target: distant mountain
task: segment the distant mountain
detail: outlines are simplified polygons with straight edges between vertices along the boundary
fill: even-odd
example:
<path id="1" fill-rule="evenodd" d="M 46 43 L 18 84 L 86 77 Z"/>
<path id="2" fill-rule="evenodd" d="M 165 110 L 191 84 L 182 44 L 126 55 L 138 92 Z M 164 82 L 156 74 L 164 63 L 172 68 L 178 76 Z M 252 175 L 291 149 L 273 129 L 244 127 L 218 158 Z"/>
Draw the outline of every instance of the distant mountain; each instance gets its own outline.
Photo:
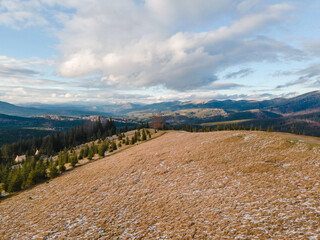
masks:
<path id="1" fill-rule="evenodd" d="M 204 101 L 200 102 L 191 101 L 183 102 L 177 101 L 156 103 L 152 104 L 144 105 L 134 105 L 130 108 L 122 109 L 119 106 L 118 112 L 125 115 L 130 116 L 135 116 L 144 114 L 149 113 L 162 113 L 164 114 L 177 111 L 189 109 L 221 109 L 228 113 L 245 111 L 252 110 L 258 110 L 272 112 L 282 115 L 282 114 L 293 113 L 303 111 L 320 111 L 320 91 L 316 91 L 291 98 L 278 98 L 270 100 L 259 101 L 247 100 L 225 100 L 221 101 L 217 100 Z"/>
<path id="2" fill-rule="evenodd" d="M 86 115 L 88 116 L 93 115 L 99 115 L 107 117 L 109 117 L 113 116 L 113 114 L 105 112 L 93 111 L 79 110 L 81 109 L 73 107 L 72 106 L 60 107 L 52 107 L 51 109 L 47 108 L 35 107 L 31 106 L 31 107 L 24 106 L 24 107 L 14 105 L 9 103 L 3 102 L 0 101 L 0 114 L 3 114 L 24 117 L 39 117 L 42 115 L 55 115 L 72 117 L 76 117 Z"/>
<path id="3" fill-rule="evenodd" d="M 130 103 L 120 104 L 100 104 L 93 105 L 81 103 L 65 104 L 38 104 L 26 105 L 22 107 L 3 102 L 0 102 L 0 113 L 4 114 L 20 116 L 37 116 L 51 114 L 63 116 L 99 115 L 107 117 L 110 116 L 132 116 L 130 117 L 147 114 L 160 113 L 165 114 L 188 109 L 221 109 L 227 113 L 248 111 L 251 110 L 258 110 L 272 112 L 282 115 L 288 114 L 316 112 L 320 110 L 320 91 L 314 91 L 292 98 L 279 98 L 261 101 L 247 100 L 228 100 L 188 101 L 184 102 L 178 101 L 164 102 L 149 104 Z"/>
<path id="4" fill-rule="evenodd" d="M 29 108 L 24 107 L 20 107 L 9 103 L 3 102 L 0 101 L 0 113 L 3 114 L 19 116 L 37 116 L 43 114 L 44 114 L 44 112 L 43 110 L 29 107 Z"/>
<path id="5" fill-rule="evenodd" d="M 222 109 L 228 113 L 245 111 L 257 109 L 267 111 L 274 112 L 278 114 L 282 114 L 293 113 L 303 111 L 320 111 L 320 91 L 316 91 L 291 98 L 279 98 L 268 100 L 261 101 L 247 100 L 212 100 L 199 102 L 191 101 L 183 102 L 177 101 L 156 103 L 152 104 L 144 105 L 131 105 L 131 108 L 122 109 L 120 106 L 118 109 L 118 113 L 124 114 L 130 116 L 132 116 L 147 113 L 168 113 L 188 109 L 207 108 Z"/>
<path id="6" fill-rule="evenodd" d="M 320 111 L 320 91 L 314 91 L 299 96 L 283 100 L 281 103 L 276 103 L 268 107 L 269 110 L 283 114 L 286 114 L 310 111 L 310 112 L 319 111 Z"/>

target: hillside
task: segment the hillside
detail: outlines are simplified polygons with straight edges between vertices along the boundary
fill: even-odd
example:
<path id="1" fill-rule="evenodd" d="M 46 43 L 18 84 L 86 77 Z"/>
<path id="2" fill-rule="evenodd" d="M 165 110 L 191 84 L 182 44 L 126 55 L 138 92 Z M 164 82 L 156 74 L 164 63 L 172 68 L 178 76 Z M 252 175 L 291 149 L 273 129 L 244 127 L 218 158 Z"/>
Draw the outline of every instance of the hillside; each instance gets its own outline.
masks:
<path id="1" fill-rule="evenodd" d="M 113 115 L 110 113 L 104 112 L 90 111 L 82 110 L 73 106 L 69 106 L 58 108 L 50 107 L 52 108 L 30 107 L 23 107 L 0 101 L 0 114 L 2 114 L 23 117 L 38 117 L 42 115 L 46 115 L 51 114 L 74 117 L 76 116 L 89 115 L 99 115 L 107 117 L 109 117 Z"/>
<path id="2" fill-rule="evenodd" d="M 212 100 L 190 101 L 175 101 L 146 104 L 133 103 L 117 104 L 105 103 L 107 104 L 87 106 L 82 103 L 66 104 L 24 104 L 24 106 L 18 106 L 0 101 L 0 113 L 9 115 L 24 116 L 38 116 L 47 114 L 51 114 L 67 116 L 94 115 L 111 116 L 141 116 L 156 113 L 171 113 L 183 110 L 198 109 L 219 109 L 223 113 L 220 115 L 225 115 L 225 112 L 229 113 L 234 112 L 240 112 L 257 109 L 264 111 L 269 111 L 281 114 L 291 114 L 308 111 L 309 112 L 320 111 L 319 107 L 320 101 L 320 91 L 313 91 L 311 92 L 290 98 L 278 98 L 260 101 L 256 100 Z"/>
<path id="3" fill-rule="evenodd" d="M 18 141 L 22 139 L 24 140 L 29 139 L 47 136 L 53 133 L 58 132 L 66 131 L 75 126 L 75 124 L 80 125 L 85 121 L 81 119 L 60 119 L 62 120 L 54 119 L 49 119 L 38 117 L 20 117 L 0 114 L 0 146 Z"/>
<path id="4" fill-rule="evenodd" d="M 293 126 L 296 134 L 304 134 L 312 136 L 320 136 L 319 123 L 320 125 L 320 91 L 314 91 L 302 95 L 291 98 L 280 98 L 262 101 L 238 100 L 240 101 L 231 100 L 217 101 L 219 100 L 203 101 L 199 101 L 159 103 L 143 106 L 139 111 L 129 110 L 127 114 L 131 120 L 138 121 L 148 122 L 156 112 L 161 112 L 166 123 L 168 125 L 175 129 L 183 129 L 183 125 L 191 125 L 195 128 L 200 129 L 204 126 L 209 126 L 214 129 L 219 125 L 237 124 L 244 128 L 248 129 L 252 126 L 258 129 L 266 130 L 271 126 L 275 131 L 288 132 L 292 132 Z"/>
<path id="5" fill-rule="evenodd" d="M 201 133 L 170 132 L 160 137 L 66 173 L 55 179 L 0 202 L 0 239 L 40 239 L 48 237 L 52 239 L 132 239 L 136 238 L 155 239 L 176 239 L 187 238 L 203 239 L 224 237 L 232 239 L 298 239 L 315 238 L 320 235 L 319 166 L 320 143 L 318 139 L 305 137 L 303 140 L 291 139 L 291 135 L 286 135 L 275 133 L 236 131 Z"/>
<path id="6" fill-rule="evenodd" d="M 313 111 L 320 111 L 320 91 L 314 91 L 292 98 L 288 99 L 279 104 L 280 103 L 272 104 L 274 105 L 268 107 L 271 111 L 278 112 L 284 114 L 296 114 L 300 112 Z"/>

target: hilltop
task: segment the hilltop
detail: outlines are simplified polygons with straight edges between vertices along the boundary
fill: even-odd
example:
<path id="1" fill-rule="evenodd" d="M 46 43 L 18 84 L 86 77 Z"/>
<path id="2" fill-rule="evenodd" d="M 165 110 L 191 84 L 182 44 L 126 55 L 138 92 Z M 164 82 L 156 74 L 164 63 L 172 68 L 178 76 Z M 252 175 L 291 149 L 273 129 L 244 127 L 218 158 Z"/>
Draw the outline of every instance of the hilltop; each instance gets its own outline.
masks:
<path id="1" fill-rule="evenodd" d="M 320 191 L 319 180 L 319 139 L 306 137 L 302 140 L 283 134 L 248 131 L 224 131 L 204 133 L 170 132 L 158 138 L 130 148 L 116 154 L 78 168 L 55 179 L 0 202 L 0 237 L 4 239 L 43 238 L 48 237 L 54 239 L 80 239 L 96 238 L 107 239 L 118 239 L 149 238 L 173 239 L 190 238 L 203 239 L 224 237 L 258 239 L 272 238 L 283 239 L 303 239 L 319 236 L 320 207 L 319 196 Z"/>

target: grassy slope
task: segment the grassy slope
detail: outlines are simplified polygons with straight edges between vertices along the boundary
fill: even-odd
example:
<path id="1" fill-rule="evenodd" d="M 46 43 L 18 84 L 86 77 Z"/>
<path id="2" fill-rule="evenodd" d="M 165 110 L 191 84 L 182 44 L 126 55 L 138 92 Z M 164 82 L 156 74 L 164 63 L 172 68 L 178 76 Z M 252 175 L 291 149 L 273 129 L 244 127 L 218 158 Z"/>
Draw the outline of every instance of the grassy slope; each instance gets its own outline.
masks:
<path id="1" fill-rule="evenodd" d="M 186 237 L 202 239 L 223 236 L 234 238 L 262 239 L 269 238 L 295 239 L 319 235 L 320 207 L 319 197 L 320 192 L 318 172 L 320 148 L 316 144 L 290 140 L 290 135 L 283 136 L 276 133 L 234 131 L 228 132 L 197 133 L 171 132 L 153 140 L 128 149 L 117 154 L 76 169 L 46 184 L 41 185 L 0 202 L 0 238 L 6 239 L 13 238 L 20 239 L 24 237 L 77 238 L 81 236 L 85 239 L 98 237 L 128 239 L 136 237 L 169 239 Z"/>
<path id="2" fill-rule="evenodd" d="M 223 125 L 232 124 L 236 124 L 244 122 L 250 121 L 253 119 L 244 119 L 240 120 L 236 120 L 228 121 L 217 122 L 205 123 L 201 124 L 201 126 L 210 126 Z"/>

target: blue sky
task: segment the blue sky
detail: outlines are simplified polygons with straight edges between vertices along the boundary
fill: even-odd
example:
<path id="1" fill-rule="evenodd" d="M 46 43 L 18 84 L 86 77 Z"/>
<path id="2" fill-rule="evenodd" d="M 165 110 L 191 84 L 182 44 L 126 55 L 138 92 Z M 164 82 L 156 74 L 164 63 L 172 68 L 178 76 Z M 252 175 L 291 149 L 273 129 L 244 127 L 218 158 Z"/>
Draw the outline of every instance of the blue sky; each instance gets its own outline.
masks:
<path id="1" fill-rule="evenodd" d="M 0 0 L 0 100 L 16 104 L 37 103 L 80 103 L 97 104 L 125 102 L 141 102 L 146 103 L 177 100 L 238 99 L 254 99 L 258 100 L 279 97 L 289 97 L 320 89 L 320 1 L 226 0 L 120 0 L 116 1 L 98 0 Z"/>

